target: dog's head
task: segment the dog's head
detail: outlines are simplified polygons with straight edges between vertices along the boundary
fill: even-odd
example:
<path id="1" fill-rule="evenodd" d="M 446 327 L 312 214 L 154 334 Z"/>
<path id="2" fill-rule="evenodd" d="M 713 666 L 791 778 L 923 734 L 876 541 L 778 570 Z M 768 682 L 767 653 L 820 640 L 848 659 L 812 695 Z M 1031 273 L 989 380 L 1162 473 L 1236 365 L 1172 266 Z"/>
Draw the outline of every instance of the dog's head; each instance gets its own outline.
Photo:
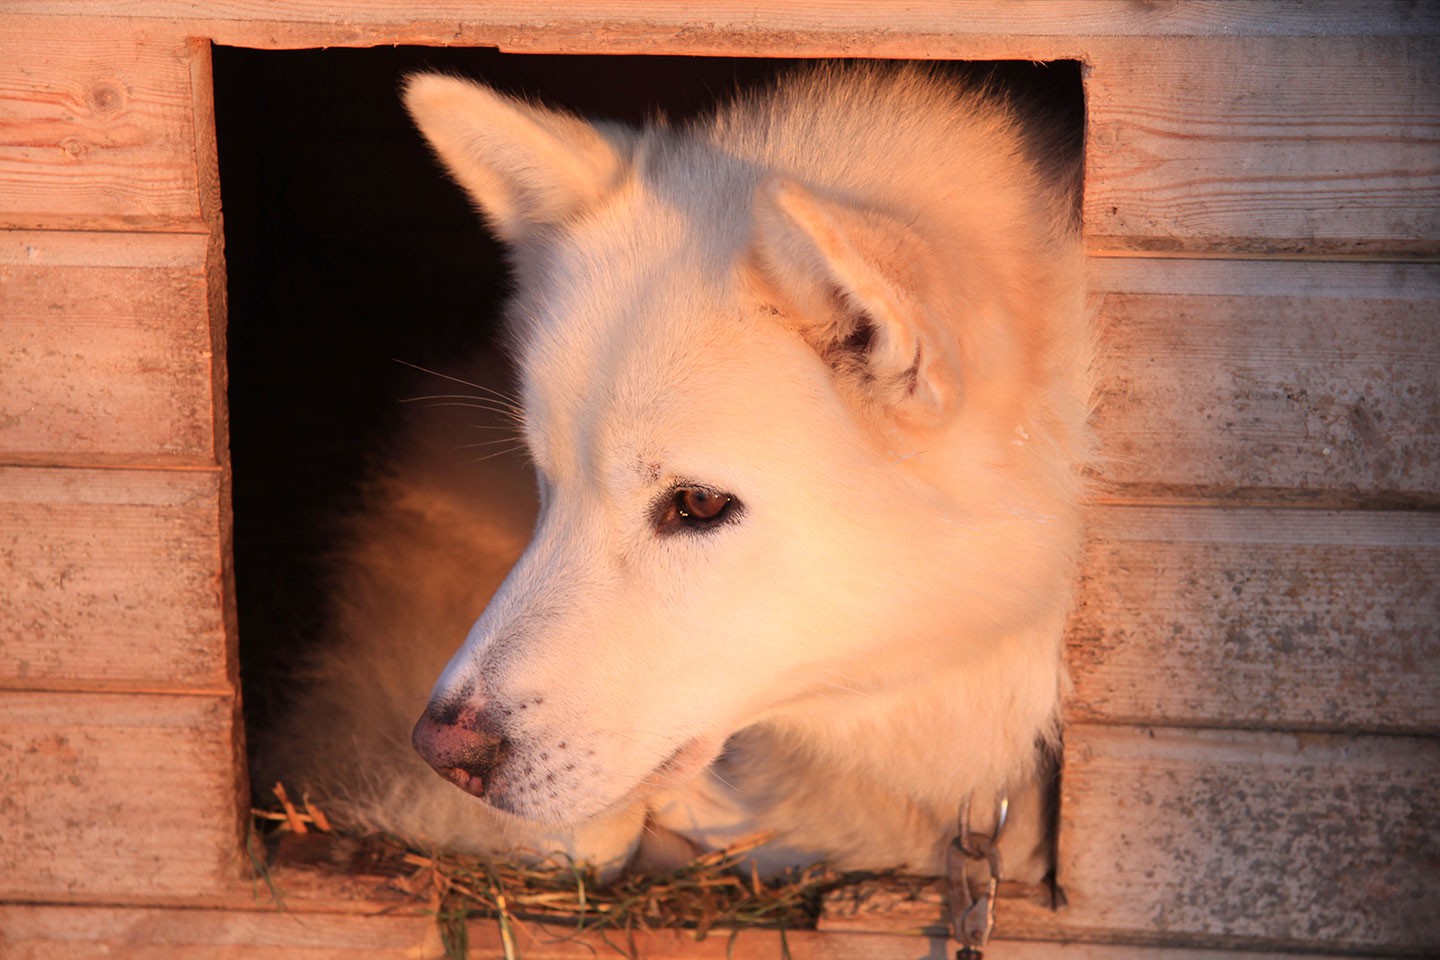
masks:
<path id="1" fill-rule="evenodd" d="M 930 657 L 970 656 L 1026 618 L 1056 583 L 1053 537 L 1052 495 L 1016 440 L 1028 374 L 1021 335 L 995 317 L 1018 291 L 992 289 L 985 269 L 953 276 L 947 264 L 983 249 L 927 235 L 922 216 L 866 205 L 754 153 L 728 151 L 715 137 L 595 125 L 452 78 L 422 74 L 408 83 L 406 106 L 438 154 L 512 252 L 518 288 L 510 316 L 522 381 L 525 436 L 538 473 L 542 511 L 531 543 L 438 682 L 414 738 L 421 755 L 462 788 L 520 816 L 553 823 L 586 819 L 701 770 L 739 728 L 834 695 L 925 672 Z M 972 316 L 968 331 L 954 333 L 956 315 Z"/>

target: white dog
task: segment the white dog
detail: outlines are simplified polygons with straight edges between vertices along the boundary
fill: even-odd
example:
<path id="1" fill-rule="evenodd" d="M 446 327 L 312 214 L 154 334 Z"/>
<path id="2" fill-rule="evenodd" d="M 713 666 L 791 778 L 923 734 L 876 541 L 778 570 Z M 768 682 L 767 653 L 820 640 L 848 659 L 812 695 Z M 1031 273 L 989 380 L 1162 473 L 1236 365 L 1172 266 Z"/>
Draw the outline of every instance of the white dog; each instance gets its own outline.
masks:
<path id="1" fill-rule="evenodd" d="M 517 289 L 508 316 L 520 379 L 523 436 L 538 477 L 540 511 L 532 533 L 525 484 L 464 464 L 445 443 L 420 446 L 374 484 L 338 583 L 337 632 L 289 738 L 306 739 L 280 765 L 355 822 L 437 846 L 477 851 L 560 846 L 606 867 L 626 861 L 644 832 L 710 847 L 758 829 L 775 831 L 762 868 L 824 859 L 840 867 L 938 871 L 962 798 L 983 810 L 1006 788 L 1032 824 L 1008 834 L 1010 875 L 1039 879 L 1037 764 L 1054 736 L 1064 678 L 1060 646 L 1080 538 L 1078 502 L 1088 459 L 1089 333 L 1074 212 L 1074 183 L 1003 100 L 911 68 L 813 68 L 685 128 L 597 125 L 444 75 L 411 77 L 405 101 L 420 130 L 511 252 Z M 494 407 L 489 394 L 455 388 L 463 402 Z"/>

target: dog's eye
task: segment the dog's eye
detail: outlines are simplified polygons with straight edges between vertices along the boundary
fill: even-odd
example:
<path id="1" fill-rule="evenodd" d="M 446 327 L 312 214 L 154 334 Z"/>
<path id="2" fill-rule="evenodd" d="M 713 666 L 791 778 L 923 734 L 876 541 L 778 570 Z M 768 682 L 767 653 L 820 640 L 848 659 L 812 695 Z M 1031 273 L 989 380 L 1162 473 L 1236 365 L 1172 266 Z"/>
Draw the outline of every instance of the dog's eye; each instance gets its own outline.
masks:
<path id="1" fill-rule="evenodd" d="M 674 501 L 677 512 L 682 519 L 703 523 L 715 521 L 724 514 L 733 500 L 729 495 L 699 488 L 683 488 L 675 492 Z"/>
<path id="2" fill-rule="evenodd" d="M 664 534 L 687 530 L 701 530 L 712 527 L 729 519 L 735 514 L 738 503 L 732 495 L 715 489 L 698 486 L 684 486 L 673 489 L 657 510 L 656 525 L 657 531 Z"/>

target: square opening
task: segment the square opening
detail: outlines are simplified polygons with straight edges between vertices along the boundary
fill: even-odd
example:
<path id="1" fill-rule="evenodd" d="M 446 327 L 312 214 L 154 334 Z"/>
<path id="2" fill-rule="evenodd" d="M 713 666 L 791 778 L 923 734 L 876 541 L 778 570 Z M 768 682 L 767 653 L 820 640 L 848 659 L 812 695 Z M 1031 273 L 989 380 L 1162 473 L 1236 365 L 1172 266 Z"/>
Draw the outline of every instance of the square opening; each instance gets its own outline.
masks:
<path id="1" fill-rule="evenodd" d="M 675 120 L 704 113 L 740 88 L 763 83 L 799 60 L 650 56 L 515 55 L 484 48 L 404 48 L 267 51 L 216 47 L 214 57 L 217 126 L 226 238 L 230 438 L 234 480 L 235 552 L 241 671 L 248 741 L 277 721 L 292 686 L 292 666 L 323 631 L 326 564 L 338 521 L 356 503 L 358 486 L 401 426 L 403 401 L 425 391 L 413 367 L 454 374 L 475 355 L 499 355 L 496 318 L 509 281 L 502 253 L 457 187 L 445 178 L 400 106 L 399 85 L 404 74 L 425 68 L 455 73 L 588 116 L 639 123 L 658 111 Z M 1079 63 L 1004 61 L 944 64 L 941 68 L 992 82 L 1047 107 L 1072 130 L 1075 151 L 1083 143 L 1084 105 Z M 256 804 L 269 802 L 268 785 L 256 784 Z"/>

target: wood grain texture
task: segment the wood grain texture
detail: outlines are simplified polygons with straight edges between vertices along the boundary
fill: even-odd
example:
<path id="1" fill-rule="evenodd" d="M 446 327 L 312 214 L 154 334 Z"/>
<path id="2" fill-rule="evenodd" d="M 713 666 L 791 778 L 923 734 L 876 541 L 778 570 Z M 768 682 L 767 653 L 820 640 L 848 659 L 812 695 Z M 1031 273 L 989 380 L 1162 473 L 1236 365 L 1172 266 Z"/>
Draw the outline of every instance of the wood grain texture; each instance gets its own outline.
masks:
<path id="1" fill-rule="evenodd" d="M 0 227 L 43 227 L 201 230 L 189 59 L 192 51 L 175 24 L 151 26 L 82 18 L 26 18 L 7 15 L 0 19 Z"/>
<path id="2" fill-rule="evenodd" d="M 113 0 L 105 6 L 106 16 L 265 25 L 329 23 L 331 44 L 344 37 L 347 24 L 375 25 L 398 29 L 419 24 L 448 26 L 429 35 L 430 43 L 451 42 L 474 22 L 529 28 L 540 35 L 572 25 L 587 25 L 594 32 L 649 26 L 650 31 L 823 31 L 846 34 L 888 26 L 896 32 L 922 34 L 983 34 L 1013 37 L 1098 36 L 1320 36 L 1338 34 L 1414 35 L 1440 30 L 1440 16 L 1426 5 L 1387 0 L 1357 4 L 1350 0 L 1309 0 L 1304 4 L 1279 4 L 1263 0 L 1167 0 L 1137 4 L 1128 0 L 1030 0 L 1023 4 L 997 4 L 988 0 L 922 0 L 900 4 L 871 0 L 795 0 L 767 9 L 762 22 L 753 5 L 742 0 L 716 0 L 700 8 L 680 0 L 645 0 L 605 5 L 569 0 L 558 2 L 487 2 L 482 8 L 464 0 L 348 0 L 341 8 L 315 0 L 211 0 L 202 6 L 177 4 L 171 0 Z M 94 9 L 86 0 L 9 0 L 6 7 L 17 13 L 71 16 L 92 14 Z"/>
<path id="3" fill-rule="evenodd" d="M 1098 931 L 1067 924 L 1068 909 L 1063 905 L 1057 909 L 1040 908 L 1030 903 L 1004 898 L 1003 892 L 996 909 L 995 926 L 996 939 L 985 954 L 1013 958 L 1042 958 L 1054 955 L 1123 960 L 1314 960 L 1334 960 L 1343 954 L 1321 952 L 1253 951 L 1240 946 L 1227 949 L 1186 946 L 1167 946 L 1160 943 L 1121 946 L 1116 940 L 1144 941 L 1157 936 L 1151 931 Z M 948 916 L 944 903 L 948 897 L 944 880 L 916 881 L 882 877 L 862 883 L 855 895 L 845 888 L 826 895 L 818 926 L 824 932 L 928 934 L 935 937 L 946 935 Z M 1366 956 L 1379 956 L 1367 950 Z"/>
<path id="4" fill-rule="evenodd" d="M 130 960 L 207 960 L 218 956 L 265 960 L 348 960 L 354 958 L 421 960 L 443 956 L 433 919 L 413 916 L 363 916 L 289 912 L 201 909 L 189 910 L 51 906 L 0 906 L 0 946 L 10 960 L 75 960 L 116 956 L 117 950 Z M 663 931 L 637 935 L 635 943 L 642 960 L 793 957 L 797 960 L 908 960 L 949 955 L 945 941 L 898 935 L 796 931 L 751 930 L 732 938 L 726 930 L 716 930 L 698 944 L 690 933 Z M 1001 937 L 986 947 L 985 956 L 998 960 L 1335 960 L 1331 955 L 1267 953 L 1006 940 Z M 545 929 L 522 924 L 517 940 L 524 960 L 593 960 L 598 956 L 623 956 L 613 949 L 625 941 L 614 937 L 608 945 L 599 936 L 572 937 L 569 931 Z M 492 921 L 470 921 L 468 957 L 487 960 L 502 955 L 503 946 Z"/>
<path id="5" fill-rule="evenodd" d="M 1440 69 L 1440 36 L 1421 37 L 1157 39 L 1095 51 L 1086 83 L 1088 112 L 1085 218 L 1090 245 L 1096 248 L 1315 254 L 1391 253 L 1433 256 L 1440 248 Z"/>
<path id="6" fill-rule="evenodd" d="M 1440 742 L 1419 738 L 1377 738 L 1078 726 L 1067 730 L 1062 787 L 1058 878 L 1069 900 L 1064 923 L 1080 937 L 1085 930 L 1126 931 L 1158 941 L 1262 941 L 1279 946 L 1304 944 L 1332 950 L 1387 949 L 1432 952 L 1440 948 L 1440 914 L 1435 910 L 1434 891 L 1440 880 L 1440 834 L 1434 823 L 1440 797 Z"/>
<path id="7" fill-rule="evenodd" d="M 1067 656 L 1075 689 L 1068 708 L 1073 719 L 1109 722 L 1436 734 L 1440 728 L 1440 549 L 1440 515 L 1432 513 L 1300 511 L 1169 507 L 1111 507 L 1092 510 L 1078 603 L 1069 628 Z"/>
<path id="8" fill-rule="evenodd" d="M 220 476 L 212 471 L 60 470 L 12 467 L 0 469 L 0 688 L 81 689 L 102 687 L 226 692 L 233 688 L 225 640 L 220 572 L 222 568 L 219 504 Z"/>
<path id="9" fill-rule="evenodd" d="M 0 409 L 0 463 L 210 465 L 216 462 L 212 384 L 214 362 L 204 236 L 191 235 L 30 232 L 0 232 Z"/>
<path id="10" fill-rule="evenodd" d="M 28 693 L 0 692 L 0 898 L 23 899 L 190 896 L 233 890 L 240 879 L 240 816 L 236 772 L 234 700 L 227 697 Z"/>
<path id="11" fill-rule="evenodd" d="M 1440 248 L 1440 79 L 1432 66 L 1440 57 L 1434 11 L 1390 5 L 1343 13 L 1340 4 L 1276 17 L 1273 8 L 1233 5 L 1141 7 L 1057 4 L 1047 9 L 1072 16 L 1059 26 L 1038 7 L 991 7 L 988 18 L 949 6 L 822 3 L 789 6 L 758 20 L 747 5 L 727 5 L 696 20 L 692 6 L 656 2 L 597 13 L 594 7 L 487 6 L 481 23 L 470 6 L 435 4 L 431 16 L 389 3 L 351 3 L 339 19 L 329 7 L 258 2 L 209 5 L 206 19 L 116 19 L 114 32 L 81 15 L 91 8 L 36 0 L 21 9 L 76 16 L 7 16 L 0 98 L 0 226 L 136 226 L 189 230 L 201 217 L 188 35 L 261 46 L 422 42 L 568 52 L 1039 59 L 1080 58 L 1090 64 L 1087 217 L 1090 240 L 1098 249 L 1430 256 Z M 139 17 L 176 17 L 176 6 L 151 0 L 106 9 Z M 1227 36 L 1250 25 L 1265 36 Z"/>
<path id="12" fill-rule="evenodd" d="M 1158 487 L 1215 497 L 1243 497 L 1245 488 L 1273 497 L 1324 501 L 1377 499 L 1428 504 L 1440 502 L 1440 267 L 1433 264 L 1334 264 L 1101 257 L 1089 261 L 1102 339 L 1096 428 L 1101 436 L 1105 478 L 1121 486 Z"/>

